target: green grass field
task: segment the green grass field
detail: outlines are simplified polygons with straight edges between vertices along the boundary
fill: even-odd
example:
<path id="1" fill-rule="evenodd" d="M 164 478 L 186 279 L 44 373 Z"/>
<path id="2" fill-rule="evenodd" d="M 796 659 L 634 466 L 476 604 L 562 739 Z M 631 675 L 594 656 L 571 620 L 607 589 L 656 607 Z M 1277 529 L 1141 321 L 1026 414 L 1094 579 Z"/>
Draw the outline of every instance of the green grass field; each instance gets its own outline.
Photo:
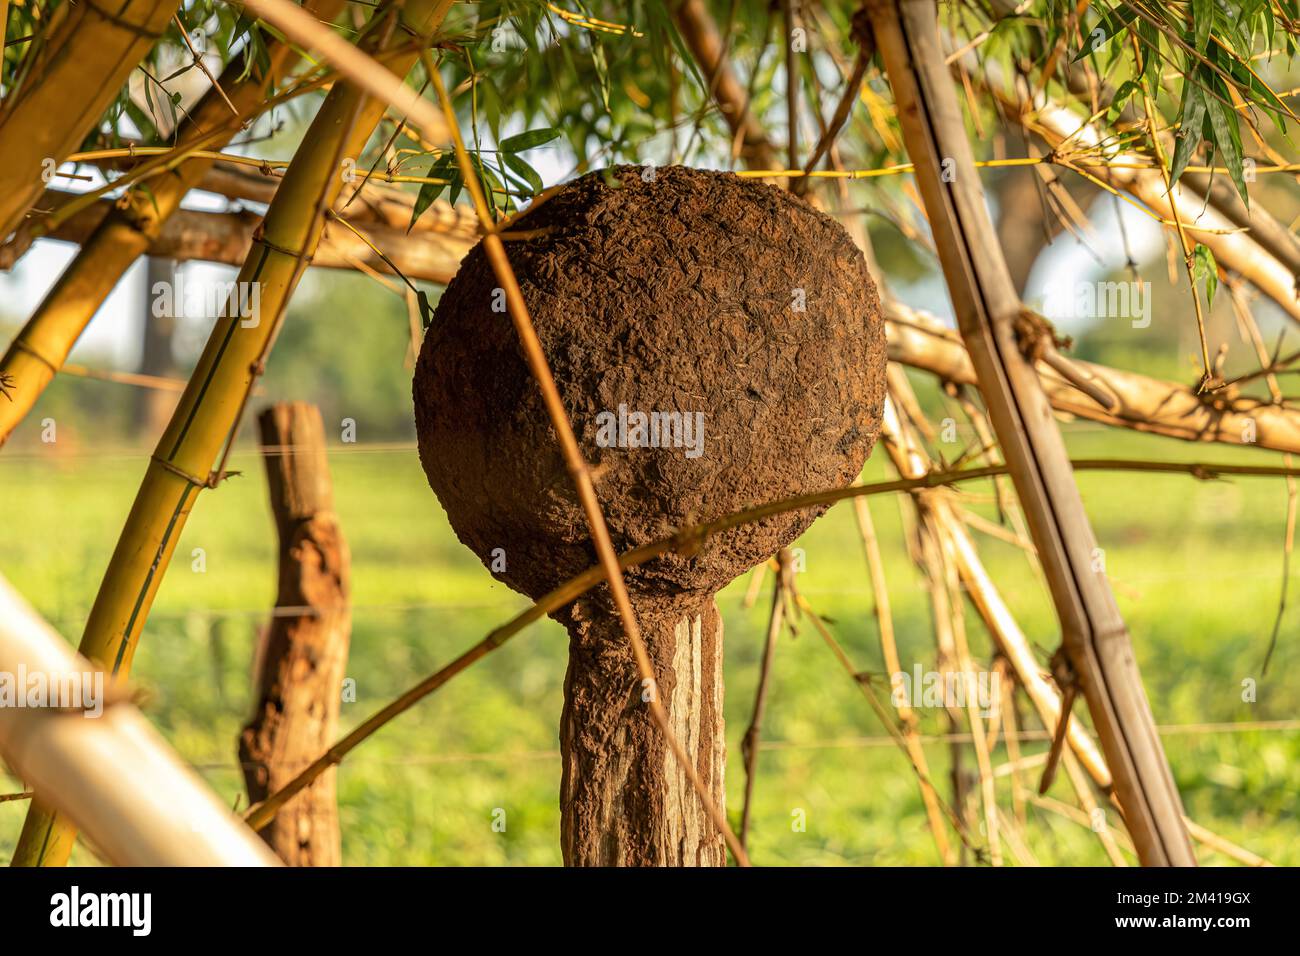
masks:
<path id="1" fill-rule="evenodd" d="M 1259 673 L 1281 590 L 1286 489 L 1280 478 L 1203 483 L 1181 476 L 1086 473 L 1079 480 L 1098 534 L 1187 810 L 1202 825 L 1281 864 L 1300 865 L 1300 729 L 1227 731 L 1206 724 L 1294 720 L 1300 712 L 1298 607 L 1287 612 L 1269 675 Z M 523 633 L 363 745 L 338 771 L 345 860 L 351 864 L 558 865 L 558 726 L 566 653 L 563 630 L 548 621 Z M 927 865 L 935 862 L 915 779 L 859 692 L 810 625 L 778 646 L 757 786 L 750 852 L 759 865 Z M 275 589 L 274 539 L 259 460 L 245 450 L 230 463 L 246 473 L 199 499 L 145 631 L 132 676 L 147 693 L 147 712 L 178 752 L 232 805 L 242 792 L 234 741 L 248 710 L 252 648 Z M 454 538 L 412 452 L 351 447 L 331 455 L 338 511 L 353 554 L 354 629 L 348 675 L 357 681 L 357 702 L 343 705 L 343 724 L 354 724 L 524 607 L 525 601 L 495 582 Z M 0 571 L 71 640 L 76 640 L 144 467 L 144 453 L 100 455 L 85 441 L 79 452 L 60 455 L 39 446 L 13 447 L 0 456 L 0 497 L 7 517 Z M 798 542 L 807 555 L 800 586 L 862 670 L 883 673 L 864 562 L 851 510 L 840 505 Z M 743 578 L 719 597 L 725 621 L 730 813 L 737 818 L 744 779 L 738 745 L 748 719 L 765 625 L 766 597 L 745 611 Z M 926 595 L 904 549 L 898 497 L 871 502 L 881 537 L 904 661 L 934 662 Z M 1044 588 L 1019 550 L 978 535 L 985 560 L 1044 662 L 1059 641 Z M 1184 444 L 1079 424 L 1066 426 L 1072 455 L 1274 462 L 1266 453 Z M 1100 844 L 1087 827 L 1031 807 L 1025 842 L 1043 864 L 1106 864 Z M 27 806 L 0 803 L 0 855 L 10 853 Z M 933 772 L 947 793 L 947 743 L 927 745 Z M 977 618 L 967 615 L 976 655 L 987 661 L 989 644 Z M 922 718 L 925 733 L 943 733 L 944 720 L 932 711 Z M 1242 681 L 1258 681 L 1257 701 L 1242 702 Z M 880 454 L 868 466 L 868 480 L 887 477 Z M 491 827 L 495 807 L 507 812 L 505 833 Z M 191 569 L 195 548 L 205 550 L 206 572 Z M 1069 784 L 1058 778 L 1052 796 L 1070 801 Z M 791 828 L 794 811 L 805 811 L 806 831 Z M 1009 782 L 1000 779 L 1001 803 L 1010 806 Z M 19 789 L 18 780 L 3 778 L 0 793 Z M 989 486 L 971 484 L 966 491 L 979 498 Z M 1205 863 L 1228 862 L 1200 848 Z M 95 862 L 81 847 L 76 862 Z"/>

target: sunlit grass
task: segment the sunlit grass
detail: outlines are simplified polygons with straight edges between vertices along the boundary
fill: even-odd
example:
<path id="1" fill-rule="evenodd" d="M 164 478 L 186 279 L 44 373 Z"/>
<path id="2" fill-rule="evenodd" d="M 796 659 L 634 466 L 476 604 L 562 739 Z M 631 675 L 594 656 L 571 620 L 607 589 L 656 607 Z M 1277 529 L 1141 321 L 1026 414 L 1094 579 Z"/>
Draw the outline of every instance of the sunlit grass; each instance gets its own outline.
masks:
<path id="1" fill-rule="evenodd" d="M 1291 719 L 1297 712 L 1295 617 L 1288 613 L 1268 677 L 1258 670 L 1277 608 L 1286 496 L 1281 480 L 1246 478 L 1209 484 L 1179 476 L 1085 473 L 1078 478 L 1134 641 L 1157 723 L 1169 726 Z M 548 621 L 528 630 L 366 743 L 338 772 L 346 862 L 356 864 L 559 864 L 557 737 L 566 654 L 564 631 Z M 764 731 L 751 842 L 754 859 L 763 864 L 930 864 L 936 861 L 917 788 L 905 761 L 810 625 L 780 642 Z M 252 651 L 275 591 L 275 544 L 259 461 L 246 453 L 231 462 L 246 473 L 202 497 L 186 528 L 135 660 L 134 679 L 148 694 L 148 713 L 177 750 L 233 805 L 243 789 L 235 761 L 235 737 L 248 711 Z M 357 702 L 343 705 L 344 725 L 355 723 L 524 607 L 525 601 L 491 579 L 451 532 L 412 451 L 369 452 L 361 448 L 332 455 L 337 508 L 353 554 L 354 633 L 348 675 L 357 681 Z M 143 468 L 143 458 L 46 460 L 30 450 L 0 460 L 0 496 L 7 504 L 1 571 L 72 641 L 77 638 Z M 1189 812 L 1199 823 L 1280 863 L 1300 864 L 1300 829 L 1292 798 L 1300 784 L 1300 731 L 1190 732 L 1167 733 L 1166 747 Z M 850 509 L 840 506 L 798 542 L 807 558 L 800 586 L 862 670 L 883 673 L 860 545 Z M 743 784 L 739 750 L 756 680 L 767 598 L 745 611 L 743 578 L 719 597 L 725 621 L 730 811 L 738 814 Z M 926 596 L 903 547 L 899 500 L 879 497 L 871 503 L 883 545 L 903 660 L 934 661 Z M 1045 590 L 1018 549 L 977 534 L 987 564 L 1044 663 L 1059 641 Z M 1171 442 L 1080 426 L 1068 430 L 1076 456 L 1163 457 L 1185 460 L 1263 460 L 1258 452 Z M 1086 828 L 1053 814 L 1031 809 L 1025 841 L 1043 864 L 1105 864 L 1100 844 Z M 26 806 L 0 803 L 0 854 L 11 851 Z M 948 743 L 927 744 L 933 774 L 948 795 Z M 975 655 L 987 662 L 990 647 L 975 616 L 968 615 Z M 923 733 L 946 732 L 941 716 L 923 714 Z M 1258 681 L 1257 702 L 1242 702 L 1242 680 Z M 504 834 L 491 828 L 497 808 L 507 814 Z M 1067 802 L 1072 794 L 1062 778 L 1052 795 Z M 1011 810 L 1006 779 L 998 784 L 1002 806 Z M 883 462 L 873 459 L 868 473 L 884 477 Z M 791 828 L 799 810 L 807 829 Z M 195 571 L 199 547 L 207 570 Z"/>

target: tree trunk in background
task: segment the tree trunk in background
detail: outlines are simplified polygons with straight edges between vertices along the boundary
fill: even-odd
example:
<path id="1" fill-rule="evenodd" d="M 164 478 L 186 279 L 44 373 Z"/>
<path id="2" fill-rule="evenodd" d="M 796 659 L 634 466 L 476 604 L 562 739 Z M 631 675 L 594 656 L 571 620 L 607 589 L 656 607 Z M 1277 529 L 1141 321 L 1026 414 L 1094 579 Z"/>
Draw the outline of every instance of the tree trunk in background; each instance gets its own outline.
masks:
<path id="1" fill-rule="evenodd" d="M 239 754 L 250 798 L 254 804 L 282 787 L 336 740 L 342 683 L 350 639 L 349 553 L 334 513 L 322 420 L 316 407 L 306 403 L 279 403 L 258 416 L 272 506 L 280 543 L 278 606 L 262 647 L 256 671 L 258 700 L 255 713 L 240 737 Z M 335 771 L 329 770 L 282 810 L 261 834 L 286 863 L 297 866 L 340 866 L 341 846 L 335 791 Z"/>
<path id="2" fill-rule="evenodd" d="M 172 314 L 159 316 L 154 314 L 155 289 L 158 283 L 166 283 L 174 289 L 177 269 L 175 261 L 150 256 L 147 260 L 145 304 L 142 317 L 141 354 L 138 369 L 139 374 L 170 378 L 176 371 L 172 348 L 173 338 L 176 327 L 176 317 Z M 153 388 L 142 388 L 137 391 L 135 398 L 134 423 L 151 441 L 155 441 L 165 428 L 174 410 L 179 397 L 179 393 Z"/>
<path id="3" fill-rule="evenodd" d="M 1032 167 L 1021 169 L 1015 168 L 1005 171 L 997 183 L 995 194 L 998 209 L 997 230 L 999 244 L 1004 252 L 1013 285 L 1023 297 L 1027 280 L 1038 257 L 1051 240 L 1044 230 L 1046 225 L 1036 172 Z"/>
<path id="4" fill-rule="evenodd" d="M 701 65 L 704 77 L 725 120 L 739 144 L 740 156 L 750 168 L 771 169 L 776 165 L 775 151 L 767 140 L 761 122 L 748 110 L 746 90 L 725 57 L 723 39 L 703 0 L 683 0 L 672 7 L 672 14 L 679 33 L 696 61 Z"/>
<path id="5" fill-rule="evenodd" d="M 702 603 L 633 600 L 659 684 L 655 689 L 643 687 L 617 615 L 588 597 L 567 610 L 570 650 L 561 728 L 562 775 L 561 798 L 561 838 L 564 863 L 570 866 L 726 866 L 726 844 L 657 729 L 645 699 L 655 691 L 667 711 L 672 729 L 719 809 L 724 809 L 725 740 L 723 715 L 722 620 L 711 596 Z"/>

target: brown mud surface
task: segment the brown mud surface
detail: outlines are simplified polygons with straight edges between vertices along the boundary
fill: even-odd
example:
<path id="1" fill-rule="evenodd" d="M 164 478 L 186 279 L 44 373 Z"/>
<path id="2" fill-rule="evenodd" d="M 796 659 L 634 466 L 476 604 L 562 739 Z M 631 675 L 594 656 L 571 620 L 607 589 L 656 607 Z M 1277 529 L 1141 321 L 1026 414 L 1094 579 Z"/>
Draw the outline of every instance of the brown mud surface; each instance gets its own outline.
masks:
<path id="1" fill-rule="evenodd" d="M 519 220 L 511 231 L 549 230 L 541 239 L 507 242 L 510 259 L 595 484 L 615 545 L 621 551 L 663 537 L 678 527 L 774 499 L 844 485 L 858 474 L 877 436 L 884 400 L 885 343 L 878 299 L 861 255 L 840 225 L 780 189 L 727 174 L 667 166 L 646 183 L 640 166 L 611 169 L 617 189 L 596 172 L 575 182 Z M 413 385 L 421 462 L 460 539 L 489 564 L 493 548 L 504 548 L 507 569 L 496 577 L 533 598 L 596 562 L 580 504 L 490 265 L 476 246 L 440 300 L 422 347 Z M 632 589 L 659 594 L 712 593 L 798 536 L 823 509 L 806 509 L 716 535 L 694 557 L 666 556 L 627 574 Z M 617 416 L 621 404 L 630 412 L 676 412 L 704 425 L 699 456 L 689 457 L 686 448 L 598 447 L 602 411 Z"/>

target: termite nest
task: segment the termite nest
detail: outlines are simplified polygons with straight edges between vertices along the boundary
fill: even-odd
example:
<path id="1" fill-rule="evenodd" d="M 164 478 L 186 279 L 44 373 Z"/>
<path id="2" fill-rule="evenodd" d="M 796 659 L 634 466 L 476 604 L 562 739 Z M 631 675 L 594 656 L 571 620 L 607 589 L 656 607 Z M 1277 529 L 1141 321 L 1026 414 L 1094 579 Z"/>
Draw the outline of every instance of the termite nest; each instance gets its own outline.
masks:
<path id="1" fill-rule="evenodd" d="M 665 537 L 679 528 L 773 500 L 846 485 L 859 474 L 879 432 L 885 393 L 886 347 L 879 300 L 861 253 L 839 223 L 783 190 L 731 174 L 677 167 L 620 166 L 584 176 L 545 199 L 511 225 L 505 248 L 619 552 Z M 468 254 L 434 311 L 414 376 L 415 414 L 422 465 L 458 536 L 503 582 L 534 599 L 597 562 L 588 526 L 540 390 L 530 371 L 500 281 L 480 244 Z M 693 555 L 668 554 L 626 573 L 635 596 L 711 594 L 800 535 L 825 507 L 777 515 L 713 535 Z"/>

